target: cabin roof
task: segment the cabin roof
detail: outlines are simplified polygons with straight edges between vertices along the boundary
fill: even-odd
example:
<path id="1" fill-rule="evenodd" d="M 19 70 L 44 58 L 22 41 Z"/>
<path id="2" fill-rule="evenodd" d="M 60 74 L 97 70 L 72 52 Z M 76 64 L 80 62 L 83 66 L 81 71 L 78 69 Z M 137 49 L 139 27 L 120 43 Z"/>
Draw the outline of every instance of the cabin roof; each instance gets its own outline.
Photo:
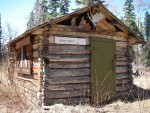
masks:
<path id="1" fill-rule="evenodd" d="M 108 16 L 113 20 L 112 23 L 114 23 L 120 26 L 127 31 L 130 35 L 129 37 L 128 35 L 128 37 L 133 39 L 134 41 L 133 45 L 134 44 L 143 44 L 146 42 L 132 30 L 127 26 L 120 20 L 114 15 L 106 8 L 100 3 L 96 3 L 94 4 L 93 4 L 89 6 L 78 10 L 67 15 L 53 19 L 48 22 L 45 23 L 37 26 L 31 29 L 26 31 L 22 34 L 6 44 L 9 45 L 10 45 L 21 39 L 30 35 L 32 35 L 33 32 L 37 30 L 46 26 L 52 25 L 65 20 L 69 18 L 73 15 L 80 14 L 85 12 L 89 10 L 91 10 L 89 9 L 95 6 L 100 6 L 101 10 L 103 10 L 107 16 Z"/>

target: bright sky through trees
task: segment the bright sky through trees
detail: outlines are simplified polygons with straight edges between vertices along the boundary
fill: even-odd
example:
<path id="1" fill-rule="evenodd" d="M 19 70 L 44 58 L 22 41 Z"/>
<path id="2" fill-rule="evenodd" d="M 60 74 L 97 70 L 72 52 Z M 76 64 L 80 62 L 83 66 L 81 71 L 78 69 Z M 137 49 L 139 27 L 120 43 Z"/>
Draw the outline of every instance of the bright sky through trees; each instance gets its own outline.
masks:
<path id="1" fill-rule="evenodd" d="M 18 32 L 20 34 L 24 32 L 25 32 L 26 28 L 26 24 L 28 20 L 29 15 L 33 8 L 35 1 L 36 0 L 0 0 L 0 9 L 2 25 L 3 29 L 5 27 L 6 23 L 8 23 L 12 26 L 15 27 L 15 28 Z M 107 1 L 109 5 L 109 9 L 114 12 L 115 12 L 116 16 L 121 16 L 122 14 L 122 7 L 124 3 L 124 0 L 106 0 L 106 3 Z M 78 7 L 78 5 L 77 7 L 75 3 L 74 5 L 75 0 L 71 0 L 70 9 L 70 11 L 75 8 Z M 148 0 L 143 0 L 146 1 L 150 1 Z"/>

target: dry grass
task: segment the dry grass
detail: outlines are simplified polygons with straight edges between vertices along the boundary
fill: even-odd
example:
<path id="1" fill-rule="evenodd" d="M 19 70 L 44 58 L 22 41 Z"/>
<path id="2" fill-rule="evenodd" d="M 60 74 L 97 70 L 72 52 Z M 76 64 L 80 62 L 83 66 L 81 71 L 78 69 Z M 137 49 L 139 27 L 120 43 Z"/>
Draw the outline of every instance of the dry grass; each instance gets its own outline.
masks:
<path id="1" fill-rule="evenodd" d="M 20 92 L 17 90 L 15 85 L 8 85 L 6 81 L 0 83 L 0 113 L 150 113 L 150 98 L 142 98 L 142 101 L 141 98 L 137 98 L 132 102 L 127 102 L 121 101 L 119 100 L 103 106 L 99 107 L 95 107 L 88 105 L 83 105 L 69 106 L 61 104 L 56 104 L 49 107 L 49 110 L 44 110 L 39 107 L 27 107 L 24 100 L 21 96 Z M 150 89 L 150 76 L 145 76 L 147 77 L 138 77 L 134 78 L 134 84 L 140 89 L 142 89 L 142 91 L 149 91 Z M 1 73 L 1 75 L 0 80 L 3 81 L 5 77 L 8 78 L 6 73 Z M 3 71 L 7 72 L 4 68 L 0 68 L 4 70 Z M 138 92 L 136 93 L 141 93 L 139 92 Z M 140 94 L 139 94 L 137 95 L 142 95 Z M 2 76 L 3 74 L 3 78 Z M 147 95 L 149 95 L 148 93 Z"/>
<path id="2" fill-rule="evenodd" d="M 27 107 L 22 97 L 21 96 L 20 92 L 17 90 L 16 86 L 12 85 L 1 84 L 0 87 L 0 112 L 3 113 L 7 112 L 9 113 L 16 112 L 20 112 L 24 109 L 27 108 Z"/>
<path id="3" fill-rule="evenodd" d="M 21 113 L 24 109 L 28 108 L 27 107 L 25 103 L 24 98 L 22 98 L 21 94 L 18 89 L 14 84 L 10 84 L 10 81 L 7 79 L 9 79 L 8 72 L 6 66 L 8 65 L 2 65 L 0 68 L 0 113 L 14 113 L 19 112 Z"/>

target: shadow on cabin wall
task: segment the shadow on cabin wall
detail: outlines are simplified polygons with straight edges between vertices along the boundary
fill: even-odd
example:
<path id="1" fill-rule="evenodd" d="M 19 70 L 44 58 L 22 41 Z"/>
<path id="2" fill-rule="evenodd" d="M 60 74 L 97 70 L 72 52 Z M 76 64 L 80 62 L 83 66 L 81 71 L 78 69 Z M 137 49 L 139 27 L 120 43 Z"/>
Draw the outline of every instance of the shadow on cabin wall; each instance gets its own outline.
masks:
<path id="1" fill-rule="evenodd" d="M 144 89 L 134 84 L 133 84 L 132 88 L 130 85 L 129 88 L 130 86 L 130 91 L 129 92 L 126 96 L 122 96 L 118 98 L 119 99 L 123 100 L 123 101 L 127 100 L 125 101 L 129 101 L 133 102 L 139 100 L 137 101 L 141 100 L 139 101 L 143 100 L 150 99 L 150 89 Z M 122 91 L 122 95 L 125 93 L 126 93 L 126 91 Z"/>
<path id="2" fill-rule="evenodd" d="M 150 89 L 144 89 L 135 85 L 133 85 L 133 91 L 132 89 L 133 99 L 137 100 L 141 100 L 150 99 Z"/>

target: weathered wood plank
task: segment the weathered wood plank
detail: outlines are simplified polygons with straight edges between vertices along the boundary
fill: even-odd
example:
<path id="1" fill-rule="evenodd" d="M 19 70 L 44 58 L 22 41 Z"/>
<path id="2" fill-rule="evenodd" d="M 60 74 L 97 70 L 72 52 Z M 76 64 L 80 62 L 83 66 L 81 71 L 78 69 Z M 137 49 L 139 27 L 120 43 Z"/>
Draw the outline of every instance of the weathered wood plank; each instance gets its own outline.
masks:
<path id="1" fill-rule="evenodd" d="M 34 51 L 33 53 L 33 57 L 38 58 L 39 56 L 39 55 L 38 51 Z"/>
<path id="2" fill-rule="evenodd" d="M 128 58 L 123 56 L 118 56 L 117 54 L 116 61 L 118 62 L 123 61 L 127 62 L 128 60 Z"/>
<path id="3" fill-rule="evenodd" d="M 85 68 L 90 67 L 90 62 L 68 62 L 70 63 L 66 62 L 52 62 L 49 64 L 49 68 L 75 68 L 73 69 L 78 68 Z"/>
<path id="4" fill-rule="evenodd" d="M 126 37 L 128 36 L 126 33 L 122 32 L 117 32 L 115 33 L 119 36 Z"/>
<path id="5" fill-rule="evenodd" d="M 33 49 L 36 50 L 38 49 L 41 44 L 39 43 L 35 43 L 37 44 L 33 44 Z"/>
<path id="6" fill-rule="evenodd" d="M 32 74 L 34 79 L 39 79 L 39 75 L 36 73 L 34 73 Z"/>
<path id="7" fill-rule="evenodd" d="M 46 105 L 53 105 L 54 103 L 59 104 L 59 103 L 64 104 L 70 105 L 71 104 L 75 104 L 86 103 L 90 103 L 90 99 L 86 97 L 81 97 L 77 98 L 73 98 L 59 99 L 53 99 L 49 98 L 51 99 L 47 98 L 44 98 L 45 104 Z M 45 109 L 49 109 L 49 106 L 44 106 L 46 107 L 42 107 Z"/>
<path id="8" fill-rule="evenodd" d="M 126 66 L 122 66 L 124 67 L 116 67 L 116 73 L 124 73 L 128 72 L 128 67 Z"/>
<path id="9" fill-rule="evenodd" d="M 106 18 L 102 19 L 101 21 L 97 22 L 97 26 L 96 29 L 98 30 L 100 30 L 98 29 L 103 30 L 116 31 L 115 27 L 106 21 Z"/>
<path id="10" fill-rule="evenodd" d="M 126 84 L 122 85 L 117 85 L 116 88 L 116 92 L 121 91 L 126 91 L 130 89 L 129 84 Z"/>
<path id="11" fill-rule="evenodd" d="M 69 84 L 80 83 L 90 83 L 90 76 L 77 76 L 75 77 L 58 77 L 52 78 L 48 78 L 48 80 L 45 80 L 50 84 L 66 84 L 69 83 L 67 84 L 71 83 Z"/>
<path id="12" fill-rule="evenodd" d="M 82 91 L 53 91 L 45 92 L 45 98 L 50 98 L 55 99 L 59 98 L 57 99 L 62 98 L 66 98 L 79 97 L 83 97 L 88 96 L 88 92 L 90 91 L 80 90 Z"/>
<path id="13" fill-rule="evenodd" d="M 21 67 L 23 68 L 19 67 L 17 69 L 18 74 L 19 73 L 24 74 L 31 75 L 31 69 L 29 68 Z"/>
<path id="14" fill-rule="evenodd" d="M 71 90 L 69 91 L 74 90 L 89 90 L 90 88 L 90 84 L 52 84 L 50 85 L 46 85 L 45 88 L 47 90 L 51 90 L 49 91 L 54 90 Z"/>
<path id="15" fill-rule="evenodd" d="M 40 28 L 36 30 L 31 34 L 33 34 L 38 35 L 43 34 L 44 30 L 44 28 Z"/>
<path id="16" fill-rule="evenodd" d="M 50 31 L 50 34 L 53 35 L 63 35 L 64 33 L 64 37 L 67 33 L 67 35 L 75 37 L 74 36 L 78 37 L 76 36 L 81 37 L 81 36 L 84 37 L 99 37 L 99 38 L 103 37 L 104 38 L 117 40 L 120 41 L 118 40 L 123 41 L 127 41 L 127 38 L 118 36 L 112 36 L 117 34 L 114 34 L 115 32 L 111 34 L 111 32 L 110 34 L 109 32 L 110 36 L 108 36 L 108 32 L 103 31 L 99 33 L 97 32 L 77 32 L 71 31 L 71 27 L 69 28 L 68 26 L 64 31 L 64 28 L 60 26 L 59 25 L 59 29 L 61 29 L 63 30 L 59 30 L 59 33 L 58 30 L 58 26 L 56 27 L 57 26 L 53 26 Z"/>
<path id="17" fill-rule="evenodd" d="M 30 37 L 27 37 L 25 38 L 20 41 L 16 43 L 16 49 L 17 49 L 26 45 L 30 43 Z"/>
<path id="18" fill-rule="evenodd" d="M 60 62 L 83 62 L 91 60 L 90 59 L 90 55 L 50 55 L 45 57 L 49 58 L 49 61 L 52 62 L 57 62 L 55 61 Z"/>
<path id="19" fill-rule="evenodd" d="M 37 57 L 33 57 L 33 62 L 38 63 L 39 62 L 39 58 Z"/>
<path id="20" fill-rule="evenodd" d="M 41 69 L 33 68 L 32 69 L 33 73 L 35 74 L 36 73 L 37 74 L 40 70 Z"/>
<path id="21" fill-rule="evenodd" d="M 125 97 L 129 96 L 130 93 L 127 91 L 121 91 L 116 93 L 116 97 L 123 98 L 127 98 Z"/>
<path id="22" fill-rule="evenodd" d="M 117 80 L 116 79 L 116 84 L 122 85 L 123 84 L 129 84 L 127 83 L 132 82 L 130 78 L 130 81 L 129 79 L 125 79 L 119 80 L 121 79 Z"/>
<path id="23" fill-rule="evenodd" d="M 119 73 L 121 74 L 116 74 L 116 78 L 117 80 L 121 79 L 125 79 L 130 77 L 128 73 Z"/>
<path id="24" fill-rule="evenodd" d="M 116 66 L 127 66 L 128 64 L 128 62 L 122 61 L 116 61 Z"/>
<path id="25" fill-rule="evenodd" d="M 126 42 L 116 42 L 116 47 L 127 48 L 128 43 Z"/>
<path id="26" fill-rule="evenodd" d="M 67 45 L 63 46 L 61 45 L 57 45 L 53 46 L 55 45 L 50 45 L 49 48 L 49 53 L 52 54 L 90 54 L 90 51 L 84 46 L 73 46 Z"/>
<path id="27" fill-rule="evenodd" d="M 47 75 L 50 77 L 56 77 L 67 76 L 65 77 L 70 76 L 79 76 L 90 75 L 90 68 L 80 68 L 82 69 L 78 68 L 80 69 L 76 68 L 78 69 L 49 69 L 48 73 L 47 71 L 46 74 Z"/>
<path id="28" fill-rule="evenodd" d="M 127 48 L 116 48 L 116 54 L 121 55 L 127 55 Z"/>

